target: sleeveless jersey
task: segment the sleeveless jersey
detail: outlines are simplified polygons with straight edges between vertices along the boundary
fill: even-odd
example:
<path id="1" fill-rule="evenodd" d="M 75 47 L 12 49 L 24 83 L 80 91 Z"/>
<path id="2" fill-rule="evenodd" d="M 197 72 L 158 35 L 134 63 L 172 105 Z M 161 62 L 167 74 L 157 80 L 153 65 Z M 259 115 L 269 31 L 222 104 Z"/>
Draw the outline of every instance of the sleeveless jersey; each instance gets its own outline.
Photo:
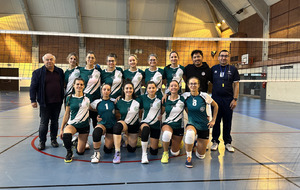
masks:
<path id="1" fill-rule="evenodd" d="M 134 87 L 134 91 L 136 96 L 140 96 L 141 94 L 142 79 L 143 79 L 145 75 L 143 70 L 138 69 L 137 71 L 133 72 L 128 69 L 124 71 L 124 78 L 125 80 L 129 80 L 133 83 Z"/>
<path id="2" fill-rule="evenodd" d="M 170 95 L 164 103 L 163 106 L 165 107 L 166 117 L 165 122 L 164 120 L 163 124 L 167 124 L 169 125 L 174 129 L 184 128 L 183 121 L 183 113 L 185 105 L 185 99 L 179 95 L 178 94 L 178 98 L 175 100 L 170 100 Z"/>
<path id="3" fill-rule="evenodd" d="M 67 102 L 66 106 L 70 106 L 70 115 L 69 119 L 67 123 L 70 125 L 74 126 L 76 128 L 81 128 L 89 126 L 89 108 L 90 102 L 89 98 L 88 98 L 84 96 L 80 97 L 68 96 L 66 102 Z"/>
<path id="4" fill-rule="evenodd" d="M 197 96 L 192 96 L 189 91 L 181 95 L 186 98 L 185 105 L 187 107 L 188 111 L 188 123 L 189 125 L 193 125 L 196 129 L 201 130 L 207 130 L 208 126 L 207 125 L 210 119 L 207 119 L 211 117 L 211 104 L 213 100 L 207 93 L 199 92 L 201 93 Z"/>
<path id="5" fill-rule="evenodd" d="M 92 108 L 97 110 L 98 114 L 102 120 L 97 124 L 101 124 L 103 125 L 107 128 L 112 128 L 116 123 L 115 111 L 115 107 L 114 103 L 111 99 L 105 100 L 101 99 L 97 99 L 91 103 L 91 106 Z"/>
<path id="6" fill-rule="evenodd" d="M 80 72 L 79 68 L 81 67 L 76 67 L 76 68 L 69 70 L 71 69 L 67 69 L 65 72 L 65 81 L 66 87 L 65 92 L 65 96 L 67 96 L 71 94 L 72 94 L 73 90 L 73 88 L 74 80 L 79 77 L 80 77 Z"/>
<path id="7" fill-rule="evenodd" d="M 138 99 L 140 103 L 140 108 L 143 109 L 142 123 L 146 123 L 150 125 L 148 126 L 158 129 L 160 129 L 160 122 L 158 119 L 158 117 L 161 113 L 161 101 L 156 95 L 154 99 L 149 98 L 147 94 L 143 94 L 145 95 L 141 95 Z"/>
<path id="8" fill-rule="evenodd" d="M 109 72 L 105 69 L 106 70 L 102 70 L 101 74 L 101 78 L 102 84 L 110 84 L 111 86 L 111 92 L 110 97 L 115 98 L 116 98 L 121 95 L 121 91 L 123 75 L 123 70 L 121 68 L 117 67 L 116 68 L 114 71 L 110 72 Z"/>
<path id="9" fill-rule="evenodd" d="M 184 72 L 184 67 L 180 65 L 179 64 L 177 68 L 172 68 L 171 65 L 169 65 L 164 68 L 164 74 L 163 78 L 166 79 L 167 79 L 166 90 L 165 88 L 165 93 L 168 93 L 169 91 L 168 86 L 169 88 L 169 85 L 172 80 L 176 80 L 179 84 L 180 88 L 179 93 L 181 93 L 182 79 Z"/>
<path id="10" fill-rule="evenodd" d="M 137 124 L 139 121 L 139 110 L 140 104 L 138 101 L 134 100 L 127 101 L 122 98 L 122 99 L 119 100 L 116 105 L 116 110 L 117 108 L 120 112 L 121 116 L 121 120 L 123 120 L 126 124 L 131 125 Z"/>
<path id="11" fill-rule="evenodd" d="M 100 78 L 101 74 L 99 70 L 98 69 L 94 69 L 88 70 L 83 67 L 81 67 L 80 70 L 80 76 L 85 82 L 85 86 L 84 93 L 85 93 L 87 97 L 89 97 L 91 101 L 95 100 L 100 98 L 100 87 L 101 83 Z"/>

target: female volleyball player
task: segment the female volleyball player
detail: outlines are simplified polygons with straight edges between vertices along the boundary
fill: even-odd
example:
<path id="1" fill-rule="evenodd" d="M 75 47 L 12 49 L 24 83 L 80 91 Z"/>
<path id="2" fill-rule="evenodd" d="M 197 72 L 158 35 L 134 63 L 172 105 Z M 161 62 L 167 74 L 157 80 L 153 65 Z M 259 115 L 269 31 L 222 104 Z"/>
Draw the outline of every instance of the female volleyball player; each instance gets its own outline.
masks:
<path id="1" fill-rule="evenodd" d="M 121 143 L 121 133 L 123 132 L 128 133 L 128 141 L 127 148 L 128 152 L 135 152 L 136 148 L 137 141 L 139 129 L 139 109 L 140 105 L 138 101 L 135 100 L 134 87 L 134 85 L 130 82 L 128 81 L 124 83 L 121 97 L 116 104 L 116 115 L 120 115 L 120 119 L 115 125 L 113 128 L 113 135 L 115 150 L 115 155 L 113 161 L 113 163 L 120 163 L 121 161 L 121 155 L 120 151 Z"/>
<path id="2" fill-rule="evenodd" d="M 169 83 L 169 92 L 171 93 L 163 104 L 162 107 L 162 114 L 165 110 L 166 114 L 166 118 L 162 125 L 162 139 L 164 152 L 161 161 L 163 163 L 168 163 L 169 157 L 168 149 L 169 147 L 170 142 L 172 139 L 172 145 L 170 151 L 171 155 L 178 156 L 180 152 L 180 146 L 184 133 L 183 118 L 183 114 L 185 103 L 183 102 L 185 102 L 184 98 L 179 95 L 178 92 L 180 88 L 179 83 L 178 84 L 177 80 L 174 80 Z"/>
<path id="3" fill-rule="evenodd" d="M 92 157 L 91 158 L 91 162 L 94 163 L 98 163 L 100 160 L 100 154 L 101 138 L 104 133 L 105 135 L 104 153 L 111 153 L 113 149 L 113 127 L 116 123 L 115 111 L 115 107 L 114 103 L 111 99 L 110 96 L 111 90 L 111 86 L 108 84 L 103 84 L 102 88 L 101 89 L 102 98 L 96 100 L 91 103 L 91 107 L 93 110 L 97 110 L 98 116 L 98 121 L 97 125 L 94 129 L 92 136 L 93 136 L 93 141 L 94 153 Z"/>
<path id="4" fill-rule="evenodd" d="M 188 84 L 190 91 L 183 94 L 186 99 L 185 102 L 185 109 L 188 115 L 188 122 L 186 128 L 185 143 L 186 155 L 187 153 L 186 167 L 193 168 L 192 159 L 192 151 L 195 139 L 196 134 L 198 135 L 197 140 L 197 145 L 195 153 L 200 160 L 205 158 L 206 149 L 209 139 L 209 128 L 212 128 L 214 126 L 216 118 L 218 111 L 218 105 L 207 93 L 199 92 L 200 83 L 199 78 L 193 77 L 189 79 Z M 211 104 L 214 109 L 212 120 L 211 117 Z"/>
<path id="5" fill-rule="evenodd" d="M 78 132 L 79 133 L 78 138 L 77 150 L 77 154 L 82 155 L 84 154 L 85 148 L 89 133 L 90 129 L 89 122 L 89 113 L 90 99 L 85 96 L 83 92 L 84 86 L 84 80 L 80 78 L 75 78 L 73 86 L 75 93 L 68 96 L 66 100 L 66 110 L 62 122 L 60 133 L 60 137 L 63 139 L 64 145 L 67 151 L 67 154 L 64 161 L 68 163 L 72 161 L 73 152 L 72 151 L 72 135 Z"/>
<path id="6" fill-rule="evenodd" d="M 138 60 L 137 56 L 135 54 L 131 54 L 128 59 L 128 63 L 130 67 L 130 68 L 124 71 L 124 78 L 125 80 L 129 80 L 133 83 L 134 87 L 134 92 L 137 97 L 141 95 L 142 94 L 141 89 L 142 84 L 143 86 L 144 80 L 144 71 L 141 71 L 143 70 L 137 68 Z"/>
<path id="7" fill-rule="evenodd" d="M 68 69 L 65 72 L 65 98 L 73 92 L 73 90 L 74 80 L 80 76 L 80 71 L 79 69 L 77 60 L 78 60 L 77 54 L 74 52 L 70 53 L 69 53 L 67 57 L 67 62 L 68 60 L 69 65 Z"/>
<path id="8" fill-rule="evenodd" d="M 140 130 L 141 130 L 141 134 L 142 156 L 141 163 L 145 164 L 149 163 L 147 155 L 147 151 L 149 135 L 150 133 L 150 153 L 153 155 L 157 155 L 158 151 L 158 146 L 161 129 L 160 127 L 161 125 L 161 99 L 156 94 L 157 90 L 157 86 L 154 81 L 149 81 L 147 84 L 146 88 L 147 94 L 142 95 L 138 98 L 140 103 L 140 108 L 143 109 L 143 113 Z"/>

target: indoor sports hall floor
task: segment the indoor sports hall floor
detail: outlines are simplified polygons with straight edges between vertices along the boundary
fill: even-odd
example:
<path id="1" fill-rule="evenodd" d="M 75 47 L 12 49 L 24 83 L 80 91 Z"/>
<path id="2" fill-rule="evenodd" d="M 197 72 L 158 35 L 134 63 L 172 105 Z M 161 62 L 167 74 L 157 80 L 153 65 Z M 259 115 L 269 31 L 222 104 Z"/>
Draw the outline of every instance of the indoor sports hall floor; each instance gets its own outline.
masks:
<path id="1" fill-rule="evenodd" d="M 39 117 L 38 109 L 31 108 L 28 92 L 0 92 L 0 189 L 110 189 L 140 189 L 144 190 L 163 189 L 211 189 L 215 190 L 222 189 L 226 190 L 245 189 L 300 189 L 300 104 L 275 101 L 265 101 L 241 96 L 234 114 L 232 134 L 235 153 L 226 152 L 222 144 L 219 150 L 214 152 L 208 151 L 204 160 L 200 160 L 193 156 L 194 168 L 186 168 L 184 150 L 180 156 L 171 158 L 169 164 L 161 164 L 160 160 L 162 153 L 161 148 L 158 156 L 149 156 L 150 163 L 146 165 L 140 164 L 141 150 L 137 149 L 136 153 L 126 153 L 125 149 L 122 150 L 122 164 L 111 164 L 113 154 L 105 155 L 101 148 L 102 162 L 98 164 L 90 164 L 90 157 L 94 151 L 89 150 L 82 156 L 75 155 L 73 163 L 64 163 L 63 159 L 66 153 L 61 140 L 59 140 L 60 148 L 51 148 L 48 140 L 46 144 L 46 150 L 42 151 L 37 150 Z M 88 142 L 92 141 L 91 135 Z"/>

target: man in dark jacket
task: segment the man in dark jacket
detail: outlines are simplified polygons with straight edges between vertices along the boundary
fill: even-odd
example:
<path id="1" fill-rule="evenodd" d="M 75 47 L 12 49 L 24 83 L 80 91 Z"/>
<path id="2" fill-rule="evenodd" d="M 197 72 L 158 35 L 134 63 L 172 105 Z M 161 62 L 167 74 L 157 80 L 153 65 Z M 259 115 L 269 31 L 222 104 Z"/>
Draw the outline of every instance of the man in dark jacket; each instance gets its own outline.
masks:
<path id="1" fill-rule="evenodd" d="M 49 120 L 51 121 L 50 126 L 50 130 L 51 144 L 54 148 L 59 146 L 56 139 L 58 130 L 58 121 L 62 103 L 64 96 L 64 74 L 63 70 L 55 66 L 55 61 L 56 59 L 54 55 L 47 53 L 42 58 L 45 65 L 36 70 L 32 74 L 30 89 L 30 96 L 31 104 L 33 108 L 37 108 L 37 102 L 39 103 L 40 111 L 40 115 L 39 138 L 40 140 L 38 148 L 40 151 L 45 149 L 46 136 L 47 136 Z"/>
<path id="2" fill-rule="evenodd" d="M 185 79 L 185 83 L 187 84 L 189 79 L 192 77 L 197 77 L 200 81 L 200 91 L 205 92 L 207 92 L 208 88 L 208 81 L 211 81 L 211 71 L 207 63 L 206 62 L 202 62 L 203 58 L 203 52 L 200 50 L 193 50 L 191 54 L 191 57 L 193 61 L 193 64 L 190 64 L 185 67 L 184 77 Z M 184 91 L 188 92 L 190 91 L 187 85 L 186 86 L 186 90 Z"/>

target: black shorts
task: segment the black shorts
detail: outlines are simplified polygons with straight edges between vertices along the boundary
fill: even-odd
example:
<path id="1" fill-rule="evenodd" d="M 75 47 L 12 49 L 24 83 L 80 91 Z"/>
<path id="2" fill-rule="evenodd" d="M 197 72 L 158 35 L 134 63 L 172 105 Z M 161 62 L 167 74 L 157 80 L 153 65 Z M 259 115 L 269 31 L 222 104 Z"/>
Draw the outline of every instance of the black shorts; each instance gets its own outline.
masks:
<path id="1" fill-rule="evenodd" d="M 106 128 L 106 133 L 109 134 L 113 134 L 113 128 Z"/>
<path id="2" fill-rule="evenodd" d="M 173 135 L 179 136 L 183 136 L 184 134 L 184 128 L 179 128 L 177 129 L 173 129 Z"/>
<path id="3" fill-rule="evenodd" d="M 205 130 L 198 130 L 196 129 L 198 137 L 198 138 L 203 139 L 209 139 L 209 129 Z"/>
<path id="4" fill-rule="evenodd" d="M 161 129 L 157 129 L 153 128 L 150 127 L 150 138 L 159 139 L 160 137 Z"/>
<path id="5" fill-rule="evenodd" d="M 90 126 L 88 124 L 88 126 L 81 128 L 76 128 L 77 132 L 80 134 L 89 134 L 90 130 Z"/>
<path id="6" fill-rule="evenodd" d="M 140 125 L 141 124 L 137 123 L 133 125 L 127 125 L 128 129 L 128 133 L 138 133 L 139 131 Z"/>

